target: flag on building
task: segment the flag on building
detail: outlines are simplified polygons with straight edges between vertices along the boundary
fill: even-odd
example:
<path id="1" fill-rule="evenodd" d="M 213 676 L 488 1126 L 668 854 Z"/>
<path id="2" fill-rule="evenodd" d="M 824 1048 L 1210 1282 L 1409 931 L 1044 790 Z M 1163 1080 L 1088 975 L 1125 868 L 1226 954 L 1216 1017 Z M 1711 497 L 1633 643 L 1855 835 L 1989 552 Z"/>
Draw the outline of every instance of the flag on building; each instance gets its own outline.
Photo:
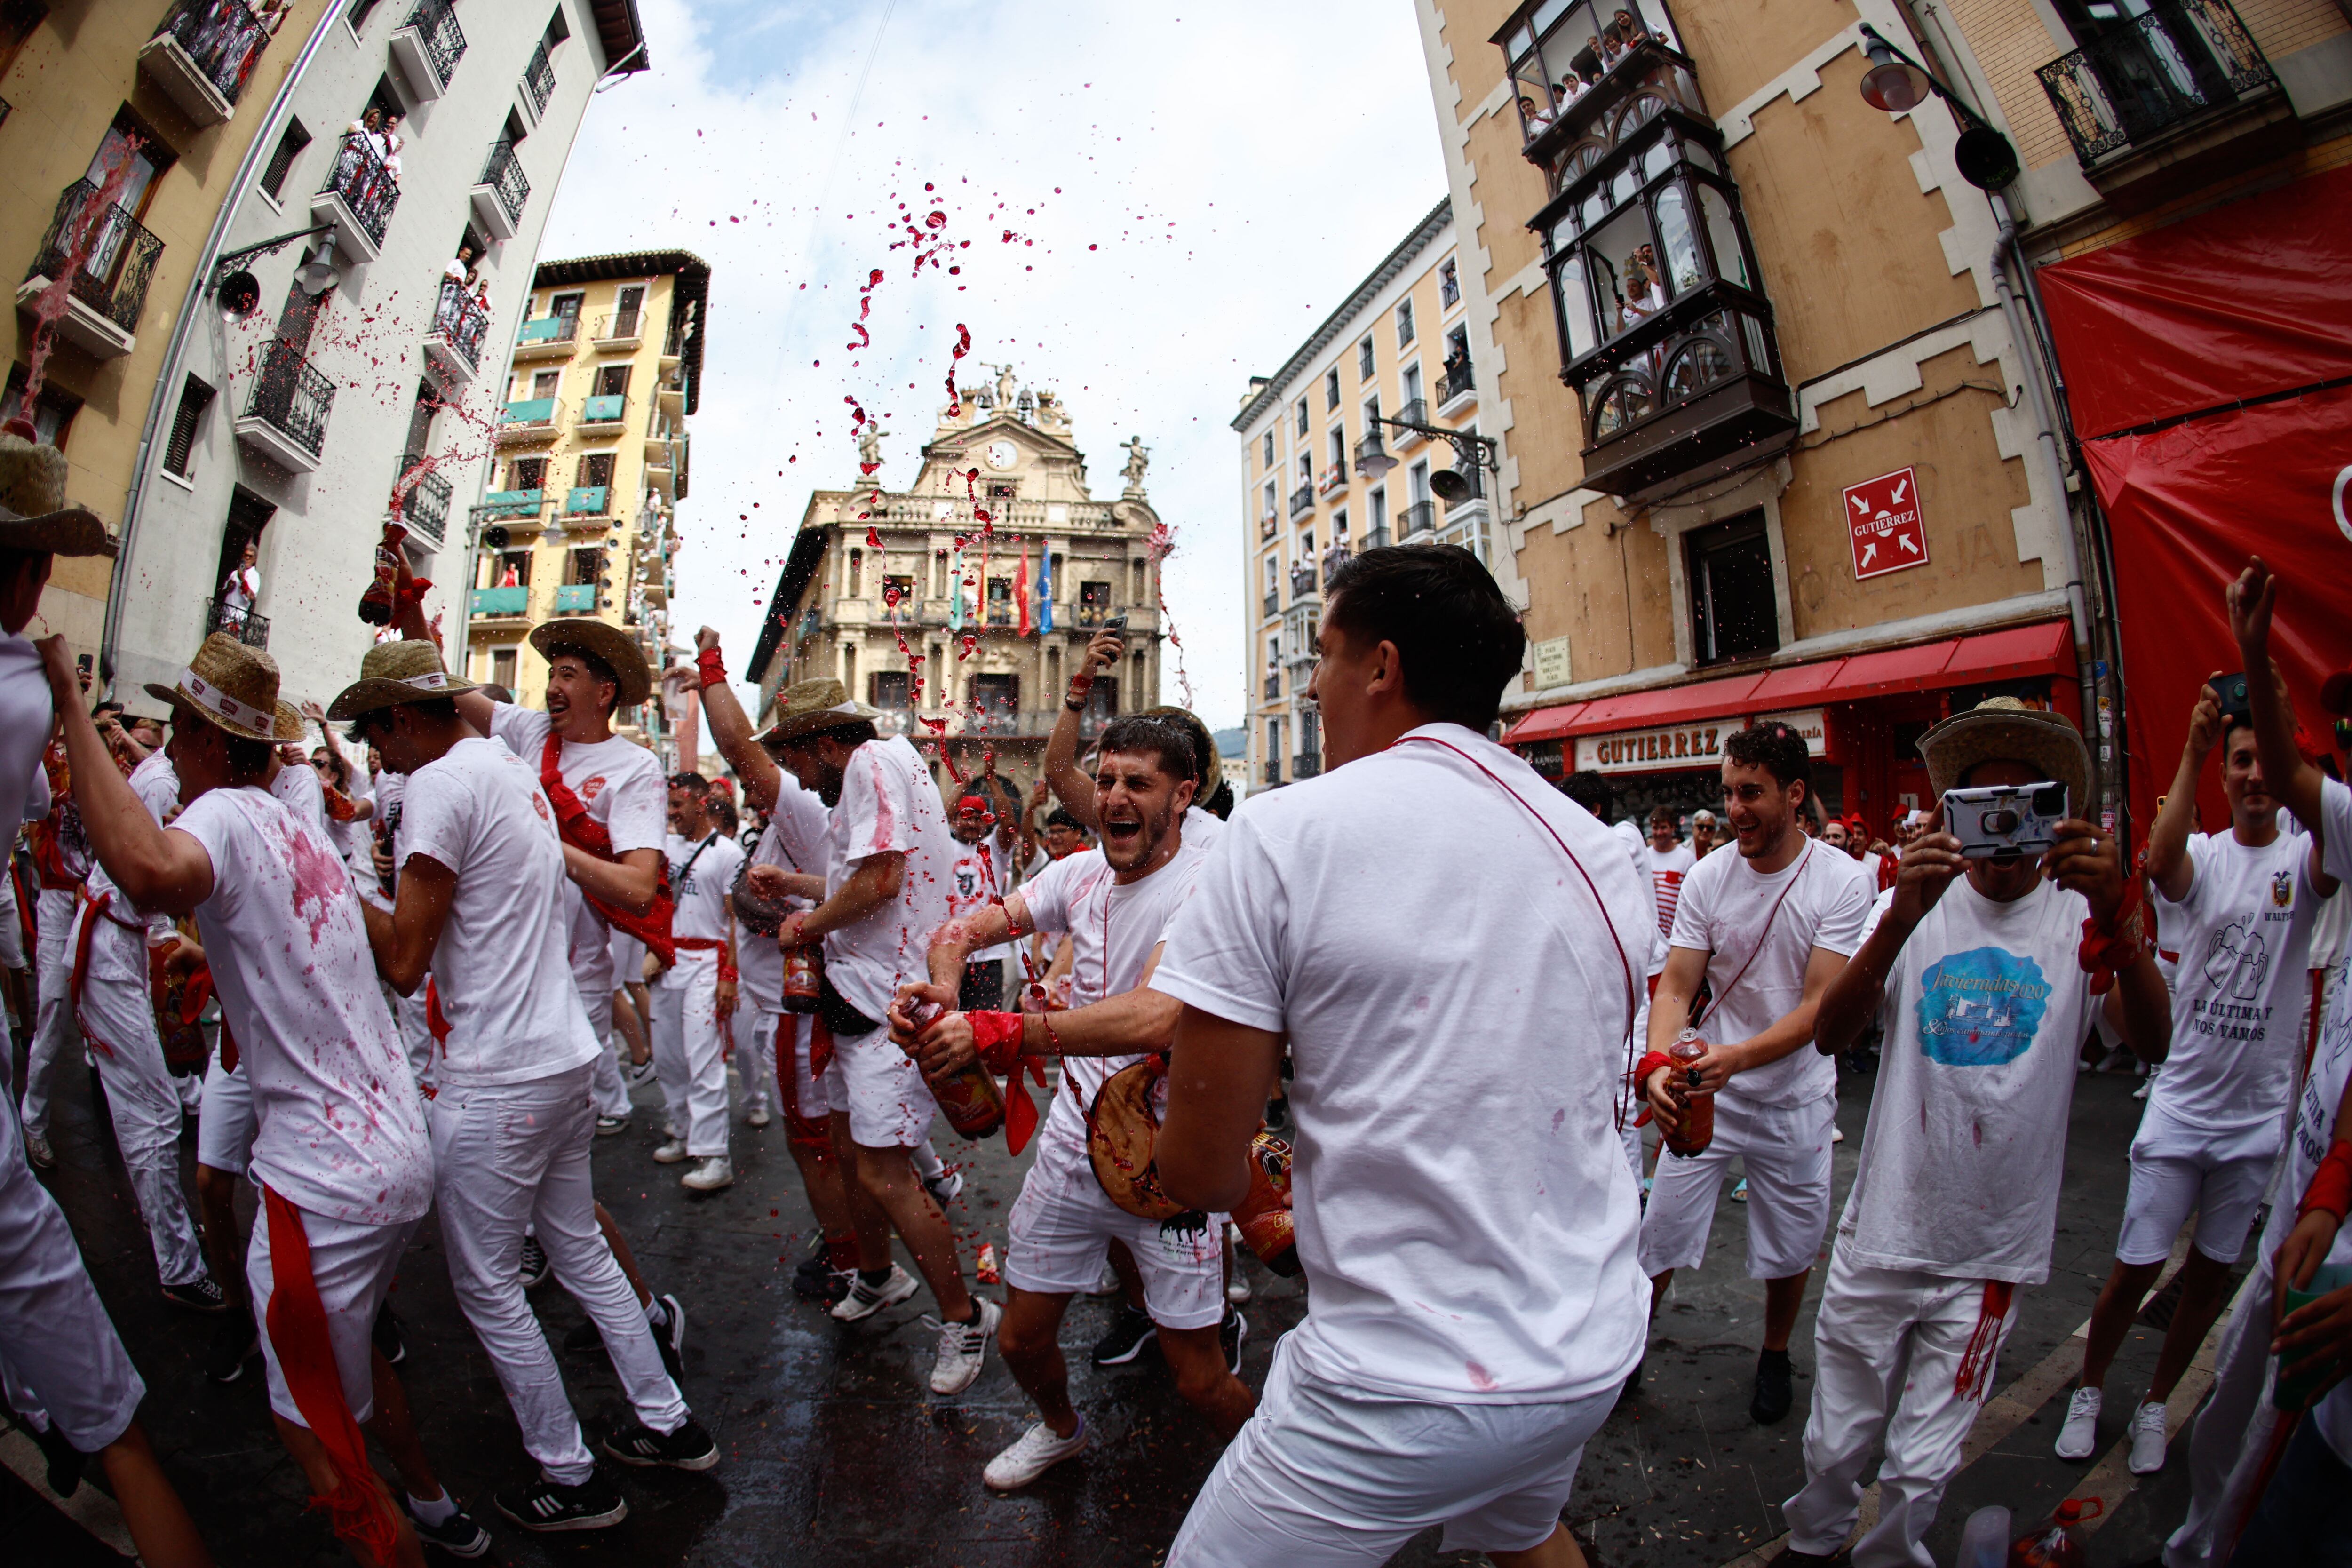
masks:
<path id="1" fill-rule="evenodd" d="M 1024 539 L 1022 545 L 1021 564 L 1013 584 L 1017 615 L 1017 634 L 1026 637 L 1033 631 L 1030 609 L 1029 570 L 1027 544 Z"/>
<path id="2" fill-rule="evenodd" d="M 962 551 L 959 546 L 952 563 L 953 580 L 949 619 L 950 629 L 958 632 L 964 630 L 966 616 L 964 568 Z"/>
<path id="3" fill-rule="evenodd" d="M 1049 633 L 1054 629 L 1053 604 L 1051 573 L 1052 556 L 1049 544 L 1041 544 L 1039 565 L 1034 592 L 1038 602 L 1038 628 L 1041 634 Z"/>

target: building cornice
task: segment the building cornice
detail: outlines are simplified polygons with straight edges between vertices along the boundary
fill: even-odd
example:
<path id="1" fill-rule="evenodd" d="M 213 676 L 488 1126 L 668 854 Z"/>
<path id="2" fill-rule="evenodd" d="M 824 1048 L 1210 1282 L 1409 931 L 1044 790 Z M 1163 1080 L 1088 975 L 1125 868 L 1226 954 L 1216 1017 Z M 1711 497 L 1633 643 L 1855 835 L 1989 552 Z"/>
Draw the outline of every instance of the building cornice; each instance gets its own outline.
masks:
<path id="1" fill-rule="evenodd" d="M 690 304 L 694 307 L 692 321 L 681 343 L 681 369 L 684 379 L 686 414 L 697 414 L 709 306 L 709 263 L 682 248 L 614 253 L 539 263 L 531 285 L 535 289 L 601 281 L 673 275 L 675 283 L 671 308 L 673 314 Z"/>

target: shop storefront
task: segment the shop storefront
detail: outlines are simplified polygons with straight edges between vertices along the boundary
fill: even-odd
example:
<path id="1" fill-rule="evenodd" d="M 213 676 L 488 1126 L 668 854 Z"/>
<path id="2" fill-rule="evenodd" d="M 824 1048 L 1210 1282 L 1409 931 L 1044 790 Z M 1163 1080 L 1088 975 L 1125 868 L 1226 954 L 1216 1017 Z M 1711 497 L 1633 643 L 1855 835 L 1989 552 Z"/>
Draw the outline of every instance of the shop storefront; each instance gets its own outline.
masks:
<path id="1" fill-rule="evenodd" d="M 1531 711 L 1514 723 L 1503 738 L 1554 783 L 1570 771 L 1592 770 L 1611 778 L 1621 816 L 1640 822 L 1658 805 L 1681 812 L 1721 806 L 1720 758 L 1724 738 L 1748 722 L 1776 719 L 1806 737 L 1822 805 L 1831 814 L 1858 813 L 1881 835 L 1898 812 L 1927 804 L 1928 785 L 1916 742 L 1929 725 L 1990 695 L 2012 695 L 2052 706 L 2080 721 L 2075 658 L 2068 623 L 2053 621 L 1603 697 Z"/>

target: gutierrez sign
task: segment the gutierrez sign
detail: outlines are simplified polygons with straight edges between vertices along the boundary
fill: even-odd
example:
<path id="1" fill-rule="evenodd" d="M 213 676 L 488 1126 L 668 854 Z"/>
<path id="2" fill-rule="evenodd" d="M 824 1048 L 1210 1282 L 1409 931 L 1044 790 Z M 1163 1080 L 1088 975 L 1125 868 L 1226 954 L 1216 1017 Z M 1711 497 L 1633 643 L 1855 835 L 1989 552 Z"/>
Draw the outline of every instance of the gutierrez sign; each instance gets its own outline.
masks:
<path id="1" fill-rule="evenodd" d="M 1703 721 L 1580 737 L 1575 740 L 1575 768 L 1606 774 L 1706 769 L 1720 765 L 1722 740 L 1748 721 L 1738 715 Z M 1819 758 L 1826 753 L 1826 714 L 1822 709 L 1760 714 L 1757 721 L 1777 721 L 1788 724 L 1806 740 L 1809 754 Z"/>

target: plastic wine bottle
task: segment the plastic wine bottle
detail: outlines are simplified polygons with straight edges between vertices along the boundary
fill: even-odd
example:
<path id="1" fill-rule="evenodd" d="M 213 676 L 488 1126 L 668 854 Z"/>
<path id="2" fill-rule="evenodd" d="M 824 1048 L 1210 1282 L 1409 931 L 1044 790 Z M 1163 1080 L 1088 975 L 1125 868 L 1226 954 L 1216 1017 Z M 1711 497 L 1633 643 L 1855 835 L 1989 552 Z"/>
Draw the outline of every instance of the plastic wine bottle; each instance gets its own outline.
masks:
<path id="1" fill-rule="evenodd" d="M 989 1137 L 1005 1123 L 1005 1103 L 993 1076 L 982 1063 L 976 1059 L 938 1076 L 926 1075 L 926 1082 L 954 1131 L 970 1140 Z M 908 1016 L 918 1034 L 941 1016 L 946 1009 L 925 998 L 908 1007 Z"/>
<path id="2" fill-rule="evenodd" d="M 1687 1157 L 1700 1155 L 1711 1145 L 1714 1105 L 1712 1095 L 1676 1095 L 1680 1105 L 1677 1125 L 1665 1134 L 1665 1145 L 1672 1152 Z M 1696 1028 L 1685 1026 L 1666 1053 L 1673 1067 L 1669 1079 L 1670 1087 L 1682 1091 L 1689 1087 L 1687 1068 L 1706 1054 L 1707 1044 Z"/>

